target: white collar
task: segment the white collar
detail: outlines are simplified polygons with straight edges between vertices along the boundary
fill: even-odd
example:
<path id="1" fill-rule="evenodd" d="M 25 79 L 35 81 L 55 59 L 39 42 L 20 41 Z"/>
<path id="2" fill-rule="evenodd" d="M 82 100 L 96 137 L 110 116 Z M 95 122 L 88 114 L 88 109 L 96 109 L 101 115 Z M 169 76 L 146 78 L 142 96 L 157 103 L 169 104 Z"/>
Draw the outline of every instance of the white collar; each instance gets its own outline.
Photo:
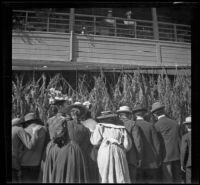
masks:
<path id="1" fill-rule="evenodd" d="M 119 128 L 124 128 L 126 127 L 122 125 L 118 125 L 106 123 L 100 123 L 98 124 L 102 125 L 106 127 Z"/>
<path id="2" fill-rule="evenodd" d="M 141 116 L 137 116 L 137 120 L 144 120 Z"/>
<path id="3" fill-rule="evenodd" d="M 158 120 L 166 116 L 164 115 L 160 115 L 159 117 L 158 115 Z"/>

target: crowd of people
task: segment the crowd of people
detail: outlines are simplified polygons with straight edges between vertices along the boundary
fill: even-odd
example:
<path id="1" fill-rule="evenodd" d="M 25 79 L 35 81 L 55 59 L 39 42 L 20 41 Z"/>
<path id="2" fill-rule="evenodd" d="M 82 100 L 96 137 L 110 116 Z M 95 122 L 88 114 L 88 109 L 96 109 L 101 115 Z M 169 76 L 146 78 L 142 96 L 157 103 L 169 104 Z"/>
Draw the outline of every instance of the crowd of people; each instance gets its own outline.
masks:
<path id="1" fill-rule="evenodd" d="M 62 103 L 55 104 L 54 109 L 54 115 L 50 115 L 49 119 L 45 124 L 37 118 L 35 113 L 28 113 L 22 118 L 14 118 L 12 121 L 12 182 L 32 182 L 55 183 L 191 183 L 191 116 L 187 117 L 184 123 L 187 133 L 181 136 L 180 126 L 176 121 L 169 118 L 165 113 L 165 107 L 159 102 L 155 102 L 152 106 L 151 113 L 157 120 L 154 124 L 145 120 L 145 114 L 148 110 L 139 103 L 132 109 L 126 105 L 121 106 L 115 113 L 108 110 L 101 112 L 100 116 L 92 119 L 90 110 L 92 105 L 88 101 L 83 103 L 77 102 L 71 105 L 66 105 Z"/>

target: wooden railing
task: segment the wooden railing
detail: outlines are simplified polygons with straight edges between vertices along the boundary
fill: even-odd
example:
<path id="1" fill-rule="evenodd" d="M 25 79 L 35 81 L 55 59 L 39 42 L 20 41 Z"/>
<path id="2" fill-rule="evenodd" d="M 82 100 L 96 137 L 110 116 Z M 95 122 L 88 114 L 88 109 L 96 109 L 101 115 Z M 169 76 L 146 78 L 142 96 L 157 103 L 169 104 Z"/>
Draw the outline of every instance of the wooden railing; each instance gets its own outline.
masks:
<path id="1" fill-rule="evenodd" d="M 74 32 L 78 34 L 109 35 L 107 36 L 120 37 L 136 38 L 145 39 L 154 39 L 153 22 L 144 20 L 132 19 L 127 20 L 127 19 L 115 17 L 109 18 L 102 16 L 75 14 L 74 20 L 75 20 L 74 28 Z M 15 10 L 13 13 L 13 30 L 20 29 L 26 31 L 35 31 L 58 32 L 69 33 L 70 19 L 69 13 L 40 12 L 36 11 L 24 11 Z M 177 42 L 191 42 L 191 35 L 190 26 L 186 25 L 167 23 L 158 21 L 159 40 L 163 40 Z"/>

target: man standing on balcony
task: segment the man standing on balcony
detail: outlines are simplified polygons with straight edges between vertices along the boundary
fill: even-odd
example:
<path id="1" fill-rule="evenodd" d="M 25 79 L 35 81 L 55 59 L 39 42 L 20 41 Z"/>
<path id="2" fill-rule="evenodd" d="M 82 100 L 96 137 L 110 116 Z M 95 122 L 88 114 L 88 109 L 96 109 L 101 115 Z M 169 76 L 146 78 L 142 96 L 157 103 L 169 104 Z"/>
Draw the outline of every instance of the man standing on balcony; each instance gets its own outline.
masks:
<path id="1" fill-rule="evenodd" d="M 155 123 L 155 127 L 157 131 L 160 135 L 160 139 L 162 139 L 164 143 L 165 149 L 166 152 L 163 153 L 162 162 L 162 171 L 163 179 L 164 183 L 181 183 L 181 176 L 180 155 L 180 143 L 181 139 L 179 129 L 179 124 L 175 121 L 165 116 L 164 106 L 159 102 L 157 102 L 152 105 L 152 108 L 151 113 L 159 120 Z"/>
<path id="2" fill-rule="evenodd" d="M 157 183 L 158 181 L 158 170 L 160 166 L 161 162 L 161 155 L 160 157 L 161 151 L 161 145 L 157 132 L 154 127 L 153 124 L 148 122 L 144 120 L 145 113 L 147 112 L 147 109 L 143 107 L 142 106 L 141 104 L 137 104 L 133 110 L 133 113 L 136 118 L 136 125 L 141 129 L 141 133 L 143 142 L 143 154 L 141 162 L 141 166 L 137 171 L 137 182 L 140 183 Z"/>
<path id="3" fill-rule="evenodd" d="M 121 121 L 123 122 L 125 127 L 127 131 L 131 137 L 132 143 L 132 148 L 126 153 L 128 165 L 129 167 L 129 171 L 131 182 L 131 183 L 135 183 L 136 182 L 137 166 L 138 168 L 141 164 L 141 158 L 143 151 L 143 144 L 141 134 L 141 132 L 139 128 L 135 123 L 135 122 L 131 120 L 132 118 L 132 112 L 128 106 L 121 106 L 117 112 Z"/>

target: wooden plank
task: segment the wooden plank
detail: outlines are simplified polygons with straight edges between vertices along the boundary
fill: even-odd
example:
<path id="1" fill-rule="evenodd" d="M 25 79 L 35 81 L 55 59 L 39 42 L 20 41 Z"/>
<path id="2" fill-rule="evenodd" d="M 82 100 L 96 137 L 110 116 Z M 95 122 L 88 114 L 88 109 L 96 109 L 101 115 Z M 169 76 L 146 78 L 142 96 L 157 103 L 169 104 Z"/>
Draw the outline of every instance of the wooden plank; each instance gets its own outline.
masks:
<path id="1" fill-rule="evenodd" d="M 191 65 L 191 60 L 185 59 L 187 60 L 180 59 L 176 59 L 170 58 L 172 59 L 168 58 L 162 58 L 162 63 L 172 63 L 177 64 L 175 63 L 186 64 Z"/>
<path id="2" fill-rule="evenodd" d="M 29 59 L 35 60 L 39 60 L 37 61 L 44 60 L 48 60 L 53 61 L 51 60 L 56 61 L 66 61 L 70 58 L 69 57 L 65 55 L 66 56 L 61 56 L 51 55 L 53 56 L 45 55 L 35 55 L 19 54 L 14 54 L 12 57 L 12 59 L 22 59 L 31 60 Z"/>
<path id="3" fill-rule="evenodd" d="M 142 60 L 147 60 L 145 61 L 151 60 L 149 61 L 156 60 L 156 56 L 131 56 L 127 55 L 115 54 L 116 55 L 111 54 L 107 54 L 95 53 L 95 54 L 90 52 L 86 53 L 87 52 L 75 52 L 75 57 L 86 57 L 91 58 L 89 57 L 102 58 L 109 58 L 121 60 L 126 59 L 133 60 L 131 59 L 136 59 L 141 61 Z"/>
<path id="4" fill-rule="evenodd" d="M 54 55 L 61 56 L 67 56 L 69 53 L 69 51 L 49 50 L 42 50 L 36 49 L 32 50 L 26 49 L 12 49 L 12 54 L 18 54 L 33 55 L 48 55 L 50 56 Z"/>
<path id="5" fill-rule="evenodd" d="M 162 53 L 162 58 L 171 58 L 184 59 L 182 60 L 187 59 L 191 59 L 191 55 L 185 54 L 171 54 L 167 53 L 167 55 L 165 52 L 163 55 Z"/>
<path id="6" fill-rule="evenodd" d="M 173 48 L 167 47 L 165 47 L 161 46 L 161 49 L 162 53 L 167 53 L 174 54 L 172 53 L 177 54 L 175 53 L 180 54 L 191 54 L 191 49 L 189 48 L 190 49 L 186 48 L 181 48 L 177 47 L 175 48 L 171 47 Z"/>
<path id="7" fill-rule="evenodd" d="M 90 48 L 94 47 L 92 48 L 102 49 L 109 48 L 107 49 L 123 50 L 129 50 L 129 51 L 133 50 L 137 50 L 148 51 L 155 52 L 155 44 L 149 45 L 144 45 L 146 44 L 141 45 L 125 43 L 126 44 L 115 44 L 106 42 L 102 43 L 94 42 L 90 42 L 86 41 L 88 42 L 78 41 L 80 42 L 75 41 L 74 44 L 78 44 L 80 48 L 83 47 Z"/>
<path id="8" fill-rule="evenodd" d="M 82 62 L 84 63 L 89 62 L 96 63 L 98 64 L 103 63 L 107 65 L 108 64 L 117 64 L 126 65 L 124 64 L 129 65 L 134 65 L 141 66 L 139 65 L 152 66 L 150 65 L 155 66 L 157 65 L 155 61 L 147 61 L 141 60 L 143 61 L 133 60 L 135 59 L 130 60 L 124 59 L 123 61 L 121 60 L 115 59 L 111 59 L 95 58 L 79 57 L 77 60 L 77 62 Z"/>
<path id="9" fill-rule="evenodd" d="M 49 39 L 37 39 L 33 38 L 35 39 L 25 37 L 21 37 L 21 38 L 12 39 L 12 44 L 27 44 L 31 45 L 35 44 L 33 45 L 40 44 L 44 44 L 48 46 L 69 46 L 69 40 L 59 39 L 60 40 L 56 39 L 47 40 Z"/>
<path id="10" fill-rule="evenodd" d="M 105 48 L 105 49 L 87 48 L 79 48 L 79 49 L 75 51 L 77 52 L 82 52 L 96 54 L 110 54 L 114 55 L 116 54 L 125 55 L 129 55 L 130 57 L 133 56 L 151 56 L 155 57 L 156 56 L 155 52 L 145 52 L 140 50 L 136 51 L 132 50 L 133 51 L 129 50 L 131 51 L 123 50 L 119 50 L 109 49 L 109 50 Z"/>
<path id="11" fill-rule="evenodd" d="M 22 49 L 33 50 L 37 49 L 42 50 L 47 50 L 60 51 L 64 51 L 68 50 L 69 46 L 56 46 L 41 44 L 36 44 L 32 45 L 28 44 L 12 44 L 12 49 Z"/>

